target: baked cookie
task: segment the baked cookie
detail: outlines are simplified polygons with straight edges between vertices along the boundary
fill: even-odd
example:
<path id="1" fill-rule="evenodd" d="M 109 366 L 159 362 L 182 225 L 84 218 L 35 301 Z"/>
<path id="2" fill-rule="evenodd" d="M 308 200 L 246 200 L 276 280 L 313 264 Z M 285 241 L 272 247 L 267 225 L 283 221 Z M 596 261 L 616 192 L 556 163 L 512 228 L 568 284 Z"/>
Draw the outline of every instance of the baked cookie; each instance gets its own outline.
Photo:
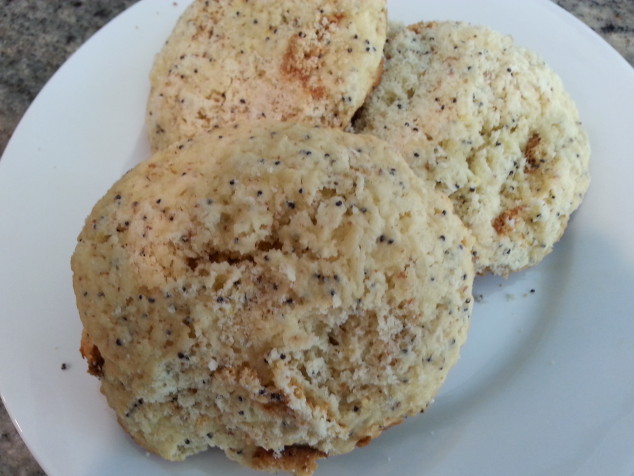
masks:
<path id="1" fill-rule="evenodd" d="M 258 121 L 225 128 L 164 149 L 123 176 L 94 207 L 81 233 L 72 259 L 73 283 L 84 331 L 81 349 L 122 426 L 145 448 L 170 460 L 179 460 L 214 445 L 224 450 L 229 457 L 253 468 L 311 474 L 318 458 L 344 453 L 369 443 L 385 429 L 426 409 L 457 358 L 467 333 L 472 303 L 473 264 L 470 255 L 470 234 L 453 213 L 448 199 L 425 185 L 389 145 L 373 137 L 295 124 Z"/>
<path id="2" fill-rule="evenodd" d="M 173 142 L 191 137 L 201 130 L 239 120 L 267 118 L 341 128 L 347 127 L 353 114 L 362 104 L 372 87 L 380 79 L 383 48 L 386 37 L 386 0 L 310 0 L 301 2 L 290 0 L 271 2 L 240 0 L 209 1 L 195 0 L 183 14 L 156 60 L 151 73 L 151 90 L 148 101 L 146 121 L 152 148 L 157 150 Z"/>
<path id="3" fill-rule="evenodd" d="M 360 112 L 355 124 L 356 131 L 373 134 L 397 146 L 415 172 L 451 198 L 457 213 L 475 236 L 474 258 L 477 272 L 503 275 L 537 264 L 549 253 L 566 228 L 570 215 L 580 204 L 589 184 L 589 142 L 572 99 L 567 93 L 559 77 L 535 54 L 515 44 L 511 38 L 482 27 L 456 22 L 430 22 L 403 27 L 391 24 L 385 52 L 386 62 L 382 80 Z"/>

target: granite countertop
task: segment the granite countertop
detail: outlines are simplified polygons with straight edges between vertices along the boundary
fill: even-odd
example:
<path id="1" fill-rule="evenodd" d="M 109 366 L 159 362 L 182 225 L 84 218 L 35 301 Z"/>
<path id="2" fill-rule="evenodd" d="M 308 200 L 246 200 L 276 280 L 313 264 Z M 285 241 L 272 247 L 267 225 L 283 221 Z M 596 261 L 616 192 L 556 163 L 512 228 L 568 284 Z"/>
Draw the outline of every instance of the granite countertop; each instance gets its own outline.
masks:
<path id="1" fill-rule="evenodd" d="M 46 0 L 1 0 L 2 10 L 0 17 L 0 154 L 4 150 L 11 135 L 28 106 L 51 76 L 74 51 L 96 31 L 121 11 L 133 4 L 137 0 Z M 587 24 L 611 44 L 630 64 L 634 65 L 634 0 L 553 0 Z M 33 476 L 45 474 L 31 456 L 11 422 L 2 404 L 0 404 L 0 476 Z"/>

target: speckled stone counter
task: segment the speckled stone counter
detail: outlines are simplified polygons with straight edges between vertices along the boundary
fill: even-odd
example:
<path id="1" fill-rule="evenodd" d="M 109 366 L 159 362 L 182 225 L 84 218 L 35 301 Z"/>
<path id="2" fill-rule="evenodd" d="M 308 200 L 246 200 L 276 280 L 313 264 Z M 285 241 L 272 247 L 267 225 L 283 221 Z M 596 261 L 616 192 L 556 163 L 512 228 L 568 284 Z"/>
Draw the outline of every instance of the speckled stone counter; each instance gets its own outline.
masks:
<path id="1" fill-rule="evenodd" d="M 11 135 L 28 106 L 50 77 L 73 52 L 96 31 L 121 11 L 133 4 L 137 0 L 0 0 L 0 154 L 4 150 Z M 634 0 L 553 0 L 579 18 L 603 37 L 634 66 Z M 32 476 L 44 474 L 23 443 L 3 407 L 0 403 L 0 476 Z"/>

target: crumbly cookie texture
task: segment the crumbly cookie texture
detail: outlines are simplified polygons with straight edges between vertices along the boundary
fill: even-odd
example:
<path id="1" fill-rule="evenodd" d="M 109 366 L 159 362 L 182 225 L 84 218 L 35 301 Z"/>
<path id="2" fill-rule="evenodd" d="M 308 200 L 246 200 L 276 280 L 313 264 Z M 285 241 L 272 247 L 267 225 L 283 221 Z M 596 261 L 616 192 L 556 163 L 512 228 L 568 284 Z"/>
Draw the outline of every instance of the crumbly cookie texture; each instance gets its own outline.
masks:
<path id="1" fill-rule="evenodd" d="M 477 272 L 504 275 L 537 264 L 550 252 L 565 230 L 571 214 L 580 204 L 589 184 L 589 140 L 580 122 L 577 109 L 558 76 L 535 54 L 515 44 L 511 38 L 482 27 L 456 22 L 424 22 L 405 27 L 391 23 L 385 50 L 386 61 L 383 79 L 360 112 L 354 129 L 381 137 L 399 148 L 416 174 L 426 179 L 451 198 L 457 213 L 475 236 L 474 258 Z"/>
<path id="2" fill-rule="evenodd" d="M 239 120 L 264 118 L 300 122 L 339 128 L 347 128 L 352 116 L 380 78 L 387 23 L 386 0 L 310 0 L 302 2 L 287 0 L 273 2 L 241 0 L 213 1 L 195 0 L 182 15 L 167 42 L 156 58 L 151 74 L 151 92 L 148 99 L 146 121 L 152 148 L 157 150 L 173 142 L 191 137 L 201 130 Z"/>
<path id="3" fill-rule="evenodd" d="M 426 409 L 457 358 L 467 333 L 472 305 L 471 236 L 454 212 L 448 199 L 417 177 L 392 147 L 378 138 L 295 124 L 258 121 L 222 128 L 164 149 L 123 176 L 95 206 L 81 233 L 72 260 L 74 290 L 84 330 L 81 349 L 122 426 L 145 448 L 170 460 L 179 460 L 212 446 L 222 448 L 229 457 L 253 468 L 307 475 L 314 471 L 317 459 L 347 452 L 369 443 L 385 429 Z"/>

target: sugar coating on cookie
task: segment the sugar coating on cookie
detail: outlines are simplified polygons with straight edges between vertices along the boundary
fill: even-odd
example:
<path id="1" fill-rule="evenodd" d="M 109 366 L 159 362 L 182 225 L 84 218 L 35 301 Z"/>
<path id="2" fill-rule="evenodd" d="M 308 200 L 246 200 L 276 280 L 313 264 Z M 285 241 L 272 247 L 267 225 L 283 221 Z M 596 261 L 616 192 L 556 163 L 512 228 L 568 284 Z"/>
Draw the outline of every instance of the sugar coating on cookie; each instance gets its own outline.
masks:
<path id="1" fill-rule="evenodd" d="M 268 118 L 341 128 L 347 127 L 353 114 L 361 105 L 372 87 L 380 79 L 383 48 L 386 37 L 386 0 L 365 0 L 253 1 L 243 0 L 211 1 L 195 0 L 184 12 L 157 58 L 151 72 L 151 90 L 147 106 L 146 121 L 152 148 L 157 150 L 173 142 L 191 137 L 201 130 L 237 120 Z"/>
<path id="2" fill-rule="evenodd" d="M 72 260 L 74 290 L 83 327 L 82 351 L 122 426 L 145 448 L 170 460 L 179 460 L 212 446 L 222 448 L 229 457 L 253 468 L 311 474 L 318 458 L 348 452 L 371 441 L 385 429 L 427 408 L 456 360 L 467 333 L 472 305 L 473 269 L 470 234 L 451 210 L 450 201 L 417 178 L 393 148 L 378 138 L 295 124 L 260 121 L 223 128 L 162 150 L 123 176 L 95 206 L 81 233 Z"/>
<path id="3" fill-rule="evenodd" d="M 381 137 L 399 148 L 416 174 L 433 183 L 437 189 L 450 197 L 457 213 L 475 236 L 474 258 L 478 274 L 489 272 L 504 275 L 537 264 L 550 252 L 565 230 L 571 214 L 580 204 L 589 184 L 589 142 L 575 105 L 556 73 L 537 55 L 515 44 L 512 38 L 482 27 L 458 22 L 424 22 L 406 27 L 391 23 L 385 50 L 386 62 L 382 80 L 360 112 L 354 129 Z"/>

